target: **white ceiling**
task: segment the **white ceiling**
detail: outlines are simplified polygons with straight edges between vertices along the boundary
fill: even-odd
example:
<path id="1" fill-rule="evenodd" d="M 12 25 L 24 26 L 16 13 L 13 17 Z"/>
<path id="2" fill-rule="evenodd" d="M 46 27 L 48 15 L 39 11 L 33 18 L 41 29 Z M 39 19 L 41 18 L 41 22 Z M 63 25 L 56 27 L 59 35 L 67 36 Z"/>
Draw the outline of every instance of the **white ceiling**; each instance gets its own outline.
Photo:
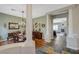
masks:
<path id="1" fill-rule="evenodd" d="M 66 4 L 33 4 L 32 7 L 32 16 L 33 18 L 37 17 L 42 16 L 51 11 L 52 11 L 65 7 L 70 6 Z M 0 4 L 0 12 L 12 15 L 22 17 L 22 12 L 20 11 L 24 11 L 24 12 L 23 16 L 26 17 L 26 5 L 24 4 Z"/>

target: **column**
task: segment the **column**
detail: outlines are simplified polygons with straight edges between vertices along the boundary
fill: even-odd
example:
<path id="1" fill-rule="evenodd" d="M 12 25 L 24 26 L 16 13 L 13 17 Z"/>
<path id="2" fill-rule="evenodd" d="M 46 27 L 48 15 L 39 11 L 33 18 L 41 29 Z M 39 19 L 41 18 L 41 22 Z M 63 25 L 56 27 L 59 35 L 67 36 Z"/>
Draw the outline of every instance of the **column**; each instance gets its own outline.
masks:
<path id="1" fill-rule="evenodd" d="M 27 13 L 26 22 L 26 37 L 27 39 L 24 46 L 29 47 L 31 47 L 32 50 L 30 51 L 33 53 L 35 53 L 35 44 L 32 39 L 32 5 L 31 4 L 27 4 L 26 7 L 27 7 L 26 10 L 27 8 L 26 12 L 27 10 L 26 15 Z"/>
<path id="2" fill-rule="evenodd" d="M 46 18 L 46 42 L 50 42 L 51 40 L 52 38 L 53 40 L 53 22 L 52 21 L 53 19 L 51 15 L 47 15 Z"/>

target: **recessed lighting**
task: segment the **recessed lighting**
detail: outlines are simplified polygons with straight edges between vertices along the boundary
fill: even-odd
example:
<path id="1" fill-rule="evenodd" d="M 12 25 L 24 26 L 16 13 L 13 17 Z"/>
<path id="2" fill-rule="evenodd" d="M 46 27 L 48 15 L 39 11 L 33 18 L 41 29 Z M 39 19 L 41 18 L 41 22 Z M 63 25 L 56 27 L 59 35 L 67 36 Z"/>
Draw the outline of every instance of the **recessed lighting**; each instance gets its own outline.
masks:
<path id="1" fill-rule="evenodd" d="M 24 11 L 20 11 L 23 13 L 24 13 Z"/>
<path id="2" fill-rule="evenodd" d="M 15 9 L 10 9 L 13 11 L 15 11 Z"/>

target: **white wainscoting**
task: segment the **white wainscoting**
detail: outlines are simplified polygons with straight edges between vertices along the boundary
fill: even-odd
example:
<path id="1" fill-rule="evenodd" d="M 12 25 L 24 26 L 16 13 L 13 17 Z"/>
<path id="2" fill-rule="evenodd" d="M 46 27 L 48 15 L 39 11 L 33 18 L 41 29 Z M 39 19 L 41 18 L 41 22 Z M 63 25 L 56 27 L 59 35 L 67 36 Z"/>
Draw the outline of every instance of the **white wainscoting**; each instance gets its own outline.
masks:
<path id="1" fill-rule="evenodd" d="M 68 48 L 76 50 L 79 50 L 79 34 L 70 34 L 72 35 L 68 35 L 66 42 L 67 42 L 67 46 L 66 44 L 67 48 Z"/>

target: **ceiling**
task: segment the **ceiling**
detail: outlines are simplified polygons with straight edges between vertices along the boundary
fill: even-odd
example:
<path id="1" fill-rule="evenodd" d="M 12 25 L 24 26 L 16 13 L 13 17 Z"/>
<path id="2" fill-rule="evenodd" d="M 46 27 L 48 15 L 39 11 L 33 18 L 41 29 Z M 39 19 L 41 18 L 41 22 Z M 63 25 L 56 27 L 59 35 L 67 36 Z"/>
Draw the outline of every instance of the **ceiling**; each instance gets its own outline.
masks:
<path id="1" fill-rule="evenodd" d="M 51 11 L 52 11 L 65 7 L 70 6 L 67 4 L 33 4 L 32 7 L 32 16 L 33 18 L 37 17 L 42 16 Z M 0 12 L 11 15 L 22 17 L 22 16 L 26 17 L 26 9 L 27 11 L 26 6 L 25 4 L 0 4 Z M 21 12 L 24 11 L 24 13 Z"/>

